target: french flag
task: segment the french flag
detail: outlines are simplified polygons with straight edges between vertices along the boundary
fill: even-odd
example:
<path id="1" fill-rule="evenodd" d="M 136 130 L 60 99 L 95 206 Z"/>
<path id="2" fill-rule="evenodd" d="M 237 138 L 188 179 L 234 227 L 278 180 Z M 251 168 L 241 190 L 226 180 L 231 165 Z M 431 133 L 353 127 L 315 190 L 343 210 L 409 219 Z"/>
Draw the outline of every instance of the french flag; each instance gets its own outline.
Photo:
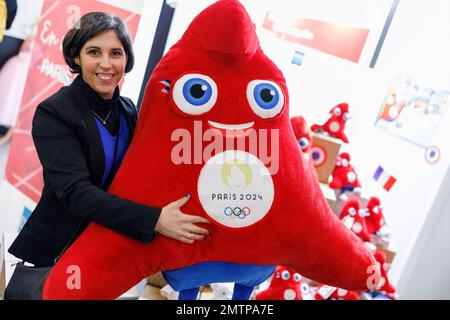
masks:
<path id="1" fill-rule="evenodd" d="M 170 90 L 171 84 L 171 80 L 164 80 L 159 82 L 164 85 L 164 88 L 160 91 L 166 94 L 168 94 Z"/>
<path id="2" fill-rule="evenodd" d="M 382 185 L 385 190 L 388 191 L 390 190 L 397 180 L 397 179 L 392 176 L 388 173 L 380 166 L 379 165 L 376 171 L 373 176 L 374 180 L 375 180 L 381 185 Z"/>

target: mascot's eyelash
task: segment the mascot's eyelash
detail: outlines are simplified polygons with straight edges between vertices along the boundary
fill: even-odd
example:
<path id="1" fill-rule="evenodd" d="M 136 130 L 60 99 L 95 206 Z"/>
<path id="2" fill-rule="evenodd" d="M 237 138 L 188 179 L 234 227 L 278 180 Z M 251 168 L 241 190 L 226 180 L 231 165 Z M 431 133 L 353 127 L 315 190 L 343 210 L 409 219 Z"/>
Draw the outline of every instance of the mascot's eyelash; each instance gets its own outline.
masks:
<path id="1" fill-rule="evenodd" d="M 172 81 L 170 80 L 163 80 L 159 82 L 162 83 L 165 87 L 160 91 L 166 94 L 168 94 L 170 90 L 171 84 Z"/>

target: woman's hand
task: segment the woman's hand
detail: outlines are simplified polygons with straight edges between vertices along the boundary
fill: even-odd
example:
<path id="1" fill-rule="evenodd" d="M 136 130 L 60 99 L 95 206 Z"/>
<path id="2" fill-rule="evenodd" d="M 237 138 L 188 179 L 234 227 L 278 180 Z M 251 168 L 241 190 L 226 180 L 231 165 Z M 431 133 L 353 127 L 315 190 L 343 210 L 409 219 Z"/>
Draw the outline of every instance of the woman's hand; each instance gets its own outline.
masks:
<path id="1" fill-rule="evenodd" d="M 189 193 L 186 196 L 173 202 L 162 208 L 162 210 L 155 229 L 159 233 L 163 235 L 188 244 L 192 244 L 196 240 L 203 240 L 210 232 L 206 229 L 196 226 L 195 223 L 211 223 L 203 217 L 185 214 L 179 209 L 188 202 L 190 197 Z"/>

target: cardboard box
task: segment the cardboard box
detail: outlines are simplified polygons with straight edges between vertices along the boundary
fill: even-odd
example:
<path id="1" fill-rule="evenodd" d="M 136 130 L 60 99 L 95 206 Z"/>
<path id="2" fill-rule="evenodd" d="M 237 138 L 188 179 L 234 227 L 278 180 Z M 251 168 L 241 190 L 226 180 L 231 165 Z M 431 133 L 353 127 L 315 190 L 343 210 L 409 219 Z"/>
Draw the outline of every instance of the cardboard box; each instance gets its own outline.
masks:
<path id="1" fill-rule="evenodd" d="M 319 181 L 323 183 L 328 184 L 328 180 L 330 175 L 332 174 L 336 164 L 336 161 L 342 142 L 341 140 L 330 137 L 323 134 L 313 133 L 311 154 L 311 158 L 313 162 L 319 177 Z"/>

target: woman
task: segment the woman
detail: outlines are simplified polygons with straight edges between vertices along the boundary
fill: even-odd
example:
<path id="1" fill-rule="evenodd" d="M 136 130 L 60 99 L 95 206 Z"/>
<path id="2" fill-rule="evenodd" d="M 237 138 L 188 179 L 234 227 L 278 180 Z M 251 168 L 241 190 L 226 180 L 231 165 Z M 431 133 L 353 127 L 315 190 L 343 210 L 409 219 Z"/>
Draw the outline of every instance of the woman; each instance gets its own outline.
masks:
<path id="1" fill-rule="evenodd" d="M 63 42 L 64 59 L 73 73 L 79 74 L 70 86 L 62 89 L 38 105 L 33 121 L 32 134 L 37 152 L 43 168 L 44 184 L 42 196 L 33 213 L 8 251 L 22 260 L 40 267 L 53 265 L 55 260 L 68 243 L 72 242 L 92 222 L 96 222 L 119 233 L 145 243 L 152 241 L 156 232 L 188 244 L 205 238 L 209 231 L 194 224 L 199 222 L 210 223 L 205 218 L 183 214 L 179 209 L 189 200 L 189 194 L 161 209 L 143 205 L 119 198 L 106 192 L 119 166 L 129 144 L 137 119 L 137 111 L 131 100 L 120 96 L 118 85 L 124 74 L 132 70 L 134 59 L 130 38 L 124 25 L 119 18 L 100 12 L 93 12 L 85 15 L 65 36 Z"/>

